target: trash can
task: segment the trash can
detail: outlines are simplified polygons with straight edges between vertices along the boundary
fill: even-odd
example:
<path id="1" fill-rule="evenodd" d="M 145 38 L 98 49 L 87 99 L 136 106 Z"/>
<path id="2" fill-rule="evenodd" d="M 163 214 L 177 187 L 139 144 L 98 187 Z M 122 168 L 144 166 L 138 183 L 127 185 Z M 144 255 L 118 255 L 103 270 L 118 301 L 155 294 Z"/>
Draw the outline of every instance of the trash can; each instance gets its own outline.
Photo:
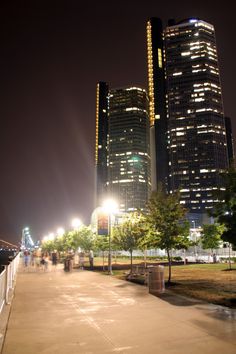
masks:
<path id="1" fill-rule="evenodd" d="M 164 271 L 164 266 L 160 265 L 159 265 L 149 269 L 148 280 L 149 293 L 156 295 L 164 292 L 165 290 Z"/>
<path id="2" fill-rule="evenodd" d="M 72 260 L 70 258 L 66 258 L 64 261 L 64 271 L 67 271 L 68 272 L 72 270 Z"/>

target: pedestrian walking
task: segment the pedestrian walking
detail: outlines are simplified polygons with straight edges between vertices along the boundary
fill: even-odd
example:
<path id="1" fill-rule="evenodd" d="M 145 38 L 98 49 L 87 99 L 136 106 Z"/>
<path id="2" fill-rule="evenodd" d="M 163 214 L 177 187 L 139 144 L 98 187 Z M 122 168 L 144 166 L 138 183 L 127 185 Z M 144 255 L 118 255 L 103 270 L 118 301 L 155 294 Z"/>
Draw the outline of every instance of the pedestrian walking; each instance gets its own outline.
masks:
<path id="1" fill-rule="evenodd" d="M 41 261 L 41 252 L 38 248 L 35 252 L 35 262 L 36 270 L 39 270 L 40 269 Z"/>
<path id="2" fill-rule="evenodd" d="M 58 255 L 56 250 L 54 250 L 51 255 L 52 263 L 53 266 L 57 266 L 58 260 Z"/>
<path id="3" fill-rule="evenodd" d="M 85 263 L 84 257 L 84 255 L 85 257 L 84 252 L 80 252 L 79 255 L 79 264 L 81 269 L 84 269 L 84 261 Z"/>
<path id="4" fill-rule="evenodd" d="M 90 269 L 93 270 L 94 266 L 94 255 L 93 250 L 90 250 L 89 253 L 89 257 Z"/>
<path id="5" fill-rule="evenodd" d="M 215 252 L 212 257 L 213 257 L 213 263 L 216 263 L 217 262 L 217 258 Z"/>
<path id="6" fill-rule="evenodd" d="M 35 251 L 31 251 L 30 258 L 30 263 L 31 267 L 34 267 L 35 265 Z"/>
<path id="7" fill-rule="evenodd" d="M 25 250 L 23 254 L 24 256 L 24 266 L 27 267 L 28 267 L 30 258 L 30 252 L 27 250 Z"/>
<path id="8" fill-rule="evenodd" d="M 45 271 L 48 270 L 49 258 L 47 253 L 44 254 L 43 253 L 40 261 L 40 265 L 41 264 L 43 270 Z"/>

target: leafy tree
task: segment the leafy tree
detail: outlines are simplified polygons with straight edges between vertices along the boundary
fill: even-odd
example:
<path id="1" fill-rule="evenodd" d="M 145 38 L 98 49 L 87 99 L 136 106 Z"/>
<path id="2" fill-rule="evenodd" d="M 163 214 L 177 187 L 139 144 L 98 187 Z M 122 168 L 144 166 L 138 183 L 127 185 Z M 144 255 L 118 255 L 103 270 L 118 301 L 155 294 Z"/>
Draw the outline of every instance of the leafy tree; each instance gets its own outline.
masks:
<path id="1" fill-rule="evenodd" d="M 41 248 L 43 252 L 52 252 L 55 248 L 55 241 L 53 240 L 47 240 L 49 241 L 44 241 L 42 244 Z"/>
<path id="2" fill-rule="evenodd" d="M 187 249 L 191 243 L 189 239 L 189 223 L 184 219 L 187 211 L 180 203 L 180 197 L 179 193 L 167 194 L 160 189 L 158 191 L 153 193 L 147 205 L 146 221 L 149 226 L 149 231 L 147 234 L 146 241 L 149 247 L 153 247 L 163 249 L 166 251 L 168 259 L 169 271 L 168 283 L 171 283 L 171 249 Z"/>
<path id="3" fill-rule="evenodd" d="M 54 241 L 54 245 L 55 245 L 54 249 L 58 251 L 59 253 L 64 252 L 68 249 L 65 242 L 63 237 L 64 235 L 60 236 L 58 236 Z"/>
<path id="4" fill-rule="evenodd" d="M 109 237 L 107 236 L 103 236 L 97 235 L 99 236 L 96 236 L 94 244 L 95 249 L 99 251 L 102 251 L 103 261 L 103 271 L 105 270 L 104 261 L 105 255 L 105 251 L 108 251 L 109 249 Z"/>
<path id="5" fill-rule="evenodd" d="M 91 227 L 86 226 L 82 225 L 78 230 L 70 231 L 69 233 L 69 237 L 68 241 L 71 246 L 73 250 L 77 250 L 79 247 L 85 251 L 88 251 L 94 248 L 94 237 Z"/>
<path id="6" fill-rule="evenodd" d="M 94 247 L 94 237 L 90 227 L 85 226 L 81 226 L 78 230 L 69 231 L 65 232 L 62 236 L 58 236 L 55 240 L 49 241 L 44 242 L 42 245 L 43 250 L 51 251 L 55 249 L 59 251 L 60 252 L 66 252 L 70 250 L 76 251 L 80 246 L 84 251 L 88 251 Z"/>
<path id="7" fill-rule="evenodd" d="M 65 232 L 63 236 L 61 238 L 61 242 L 62 250 L 65 252 L 72 251 L 70 250 L 75 250 L 73 239 L 73 231 L 69 231 Z"/>
<path id="8" fill-rule="evenodd" d="M 223 241 L 228 242 L 236 248 L 236 172 L 235 168 L 231 167 L 227 172 L 222 174 L 224 182 L 225 190 L 221 190 L 217 195 L 219 201 L 216 205 L 212 214 L 217 220 L 217 222 L 225 226 L 225 230 L 223 231 L 222 236 Z"/>
<path id="9" fill-rule="evenodd" d="M 133 212 L 124 217 L 124 219 L 122 223 L 114 228 L 113 233 L 113 238 L 112 242 L 116 245 L 122 250 L 129 251 L 130 253 L 131 269 L 130 274 L 134 273 L 133 272 L 133 251 L 140 248 L 140 241 L 144 236 L 142 228 L 143 218 L 141 214 L 137 212 Z"/>
<path id="10" fill-rule="evenodd" d="M 202 248 L 205 249 L 211 249 L 212 253 L 214 249 L 218 249 L 219 248 L 222 241 L 221 238 L 221 236 L 224 230 L 224 226 L 220 225 L 215 223 L 216 224 L 207 224 L 203 225 L 203 228 L 201 232 L 201 240 Z"/>
<path id="11" fill-rule="evenodd" d="M 109 249 L 109 240 L 107 235 L 101 236 L 102 235 L 97 235 L 99 236 L 96 236 L 94 244 L 95 249 L 99 251 L 108 251 Z"/>

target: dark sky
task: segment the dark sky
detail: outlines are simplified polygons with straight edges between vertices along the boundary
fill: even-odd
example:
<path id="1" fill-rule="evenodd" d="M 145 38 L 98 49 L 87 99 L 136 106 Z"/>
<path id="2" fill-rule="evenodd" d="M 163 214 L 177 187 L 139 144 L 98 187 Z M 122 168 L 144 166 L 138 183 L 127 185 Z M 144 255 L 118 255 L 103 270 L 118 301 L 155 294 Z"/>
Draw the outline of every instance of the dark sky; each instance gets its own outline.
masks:
<path id="1" fill-rule="evenodd" d="M 198 17 L 215 25 L 223 91 L 225 114 L 231 117 L 236 132 L 236 109 L 233 86 L 235 82 L 235 61 L 236 47 L 233 9 L 228 5 L 224 7 L 214 1 L 135 1 L 131 0 L 121 1 L 98 1 L 94 4 L 90 1 L 40 1 L 32 0 L 0 5 L 1 39 L 0 51 L 1 69 L 0 140 L 0 238 L 16 241 L 20 240 L 21 229 L 27 225 L 31 226 L 33 239 L 37 239 L 49 231 L 54 231 L 59 224 L 69 229 L 72 216 L 80 217 L 85 223 L 89 223 L 93 206 L 94 184 L 95 97 L 96 84 L 100 79 L 109 82 L 112 87 L 136 84 L 146 86 L 147 80 L 146 55 L 146 20 L 150 17 L 161 17 L 165 24 L 169 18 L 183 19 L 190 17 Z"/>

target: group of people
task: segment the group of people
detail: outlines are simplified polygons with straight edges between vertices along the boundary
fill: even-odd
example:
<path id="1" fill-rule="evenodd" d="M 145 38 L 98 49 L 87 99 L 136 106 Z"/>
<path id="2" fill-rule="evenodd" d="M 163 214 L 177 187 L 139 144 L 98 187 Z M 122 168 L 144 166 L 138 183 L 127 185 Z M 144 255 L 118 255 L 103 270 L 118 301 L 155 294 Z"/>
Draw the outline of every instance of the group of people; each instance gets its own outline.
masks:
<path id="1" fill-rule="evenodd" d="M 44 252 L 40 251 L 40 249 L 32 250 L 27 250 L 27 249 L 23 251 L 23 255 L 24 265 L 25 268 L 32 267 L 37 270 L 38 269 L 48 270 L 49 266 L 53 265 L 52 266 L 56 267 L 58 263 L 59 257 L 58 253 L 55 249 L 52 253 Z M 68 253 L 65 258 L 64 265 L 64 269 L 67 270 L 71 270 L 72 268 L 73 261 L 74 255 L 70 253 Z M 79 265 L 80 269 L 84 269 L 85 259 L 85 253 L 81 251 L 78 255 L 79 259 Z M 94 254 L 92 250 L 90 250 L 88 256 L 90 265 L 90 269 L 93 270 L 94 268 Z"/>
<path id="2" fill-rule="evenodd" d="M 25 268 L 30 267 L 32 267 L 36 269 L 40 269 L 47 270 L 50 263 L 54 266 L 56 266 L 58 262 L 58 255 L 57 251 L 53 251 L 50 255 L 48 252 L 42 252 L 38 249 L 36 250 L 24 250 L 23 252 L 24 266 Z"/>

